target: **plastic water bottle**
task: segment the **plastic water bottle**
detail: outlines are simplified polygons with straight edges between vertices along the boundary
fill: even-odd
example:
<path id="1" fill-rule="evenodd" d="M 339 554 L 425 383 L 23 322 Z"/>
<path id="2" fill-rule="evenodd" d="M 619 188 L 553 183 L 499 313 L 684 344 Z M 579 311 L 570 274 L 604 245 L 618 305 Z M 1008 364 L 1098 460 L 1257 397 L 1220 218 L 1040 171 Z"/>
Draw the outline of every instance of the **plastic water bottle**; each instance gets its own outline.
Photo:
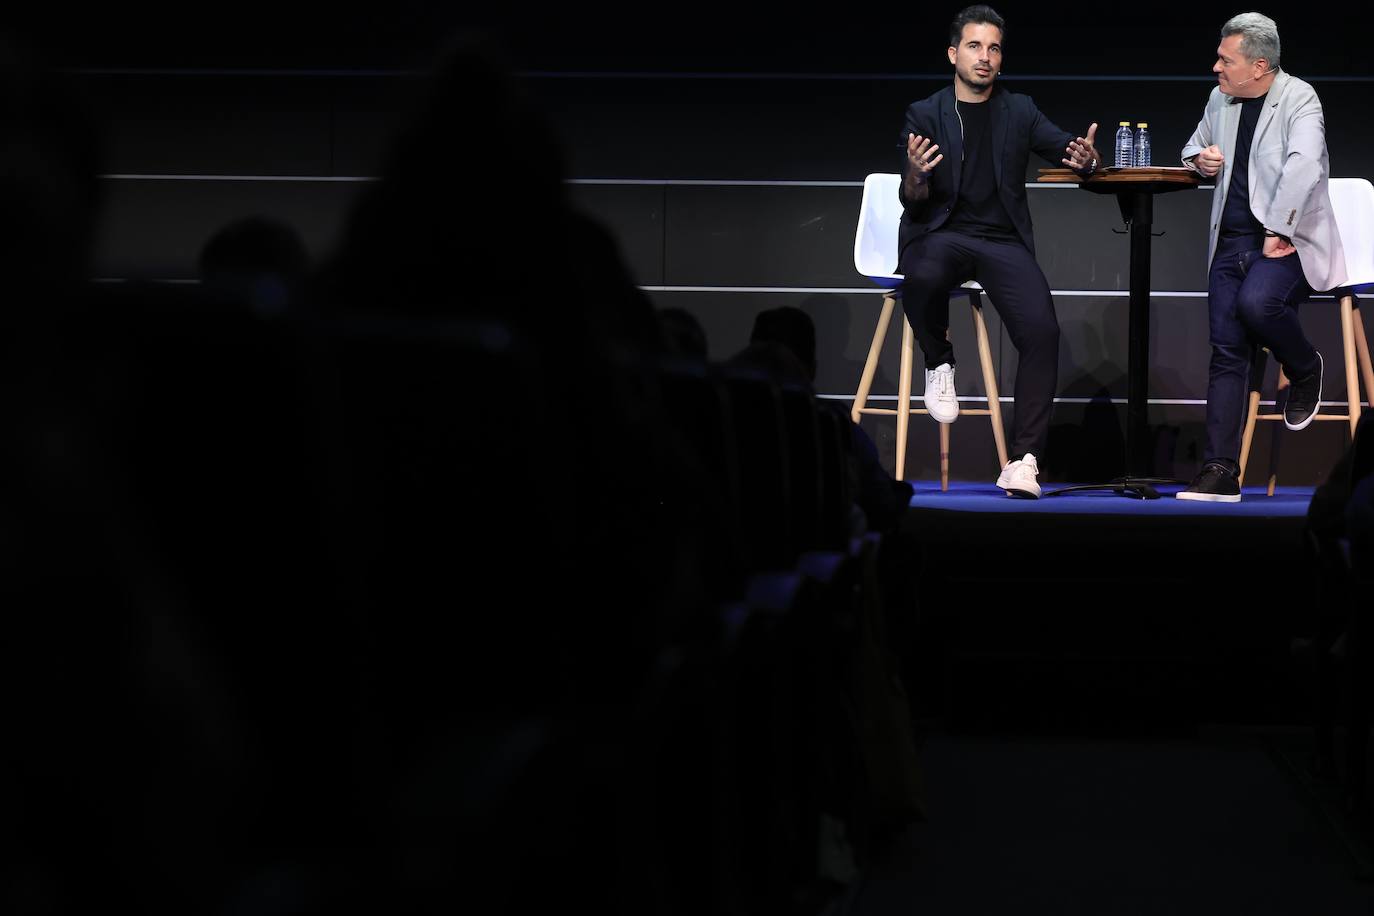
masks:
<path id="1" fill-rule="evenodd" d="M 1147 167 L 1151 165 L 1151 150 L 1148 126 L 1147 122 L 1139 122 L 1134 142 L 1134 151 L 1133 164 L 1137 167 Z"/>
<path id="2" fill-rule="evenodd" d="M 1134 141 L 1129 121 L 1121 121 L 1116 135 L 1115 146 L 1115 155 L 1114 162 L 1116 167 L 1121 168 L 1131 167 L 1134 162 Z"/>

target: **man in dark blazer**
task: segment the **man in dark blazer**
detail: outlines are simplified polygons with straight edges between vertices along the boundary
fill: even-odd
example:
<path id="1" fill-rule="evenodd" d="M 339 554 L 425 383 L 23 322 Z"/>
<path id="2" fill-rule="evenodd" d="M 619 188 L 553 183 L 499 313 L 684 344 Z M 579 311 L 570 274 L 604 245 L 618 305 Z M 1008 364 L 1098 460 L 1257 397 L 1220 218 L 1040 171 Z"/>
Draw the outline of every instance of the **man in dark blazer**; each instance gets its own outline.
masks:
<path id="1" fill-rule="evenodd" d="M 952 21 L 948 59 L 955 69 L 954 85 L 908 107 L 902 138 L 906 151 L 900 195 L 904 209 L 900 230 L 899 270 L 904 276 L 902 305 L 926 360 L 926 406 L 938 422 L 952 422 L 958 415 L 952 346 L 947 338 L 949 290 L 968 280 L 977 280 L 986 290 L 1019 354 L 1011 455 L 996 484 L 1013 497 L 1039 498 L 1038 460 L 1044 453 L 1057 378 L 1059 330 L 1049 286 L 1034 257 L 1034 236 L 1023 182 L 1030 152 L 1089 176 L 1097 168 L 1098 154 L 1094 145 L 1096 123 L 1077 139 L 1053 124 L 1038 110 L 1030 97 L 994 87 L 1001 66 L 1004 21 L 990 6 L 968 6 Z"/>

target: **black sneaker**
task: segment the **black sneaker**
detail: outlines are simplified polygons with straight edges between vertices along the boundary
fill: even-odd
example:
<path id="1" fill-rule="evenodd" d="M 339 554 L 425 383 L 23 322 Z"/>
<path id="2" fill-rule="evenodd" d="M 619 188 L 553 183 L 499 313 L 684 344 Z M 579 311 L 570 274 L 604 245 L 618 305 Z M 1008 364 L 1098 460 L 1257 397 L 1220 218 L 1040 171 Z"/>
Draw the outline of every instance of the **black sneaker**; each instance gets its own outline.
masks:
<path id="1" fill-rule="evenodd" d="M 1236 474 L 1226 464 L 1216 461 L 1208 461 L 1187 489 L 1175 494 L 1178 499 L 1215 502 L 1239 502 L 1241 498 L 1239 482 Z"/>
<path id="2" fill-rule="evenodd" d="M 1322 389 L 1323 363 L 1320 353 L 1318 353 L 1319 363 L 1317 370 L 1305 379 L 1291 381 L 1284 417 L 1285 426 L 1291 430 L 1300 430 L 1306 428 L 1315 418 L 1319 409 Z"/>

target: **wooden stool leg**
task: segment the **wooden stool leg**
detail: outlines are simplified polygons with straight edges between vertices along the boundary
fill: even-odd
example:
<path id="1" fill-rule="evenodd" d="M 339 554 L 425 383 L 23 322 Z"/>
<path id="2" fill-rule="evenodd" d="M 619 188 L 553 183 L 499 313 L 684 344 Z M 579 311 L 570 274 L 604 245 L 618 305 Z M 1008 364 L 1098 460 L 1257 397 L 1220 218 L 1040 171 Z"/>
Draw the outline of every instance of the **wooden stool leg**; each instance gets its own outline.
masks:
<path id="1" fill-rule="evenodd" d="M 1267 483 L 1267 495 L 1272 497 L 1275 491 L 1277 476 L 1277 471 L 1285 427 L 1280 424 L 1276 426 L 1270 447 L 1269 473 Z M 1281 366 L 1279 367 L 1276 395 L 1276 413 L 1282 415 L 1285 409 L 1290 382 Z"/>
<path id="2" fill-rule="evenodd" d="M 940 458 L 941 492 L 948 492 L 950 440 L 950 424 L 942 423 L 937 423 L 939 430 Z"/>
<path id="3" fill-rule="evenodd" d="M 910 414 L 914 337 L 910 324 L 903 315 L 902 323 L 903 329 L 902 348 L 897 410 L 896 479 L 904 481 L 905 459 Z"/>
<path id="4" fill-rule="evenodd" d="M 1252 350 L 1248 379 L 1249 393 L 1246 420 L 1243 432 L 1241 450 L 1239 458 L 1239 474 L 1238 481 L 1243 487 L 1251 447 L 1256 426 L 1264 373 L 1267 361 L 1267 350 L 1257 347 Z"/>
<path id="5" fill-rule="evenodd" d="M 882 309 L 877 323 L 861 378 L 859 387 L 856 393 L 851 413 L 851 419 L 856 424 L 860 423 L 861 413 L 869 396 L 885 337 L 889 327 L 897 296 L 891 293 L 884 295 Z"/>
<path id="6" fill-rule="evenodd" d="M 1243 486 L 1248 462 L 1248 458 L 1256 425 L 1256 420 L 1261 396 L 1258 390 L 1250 390 L 1248 399 L 1247 417 L 1243 434 L 1239 465 L 1239 483 Z"/>
<path id="7" fill-rule="evenodd" d="M 1346 375 L 1349 424 L 1353 441 L 1360 414 L 1360 402 L 1359 377 L 1357 369 L 1357 346 L 1354 329 L 1354 320 L 1358 317 L 1353 310 L 1353 293 L 1342 296 L 1340 313 L 1344 361 Z"/>
<path id="8" fill-rule="evenodd" d="M 1008 457 L 997 383 L 988 334 L 981 307 L 980 296 L 975 292 L 970 297 L 979 355 L 990 417 L 1000 468 L 1005 467 L 1008 462 Z"/>
<path id="9" fill-rule="evenodd" d="M 1352 321 L 1358 357 L 1364 383 L 1364 397 L 1369 399 L 1372 409 L 1374 409 L 1374 367 L 1371 363 L 1371 358 L 1369 346 L 1359 308 L 1359 302 L 1352 296 Z"/>
<path id="10" fill-rule="evenodd" d="M 1351 442 L 1355 441 L 1355 427 L 1360 425 L 1360 392 L 1359 343 L 1355 333 L 1355 323 L 1360 320 L 1360 313 L 1355 311 L 1355 294 L 1348 293 L 1341 296 L 1341 349 L 1345 357 L 1345 404 L 1348 408 L 1345 412 L 1351 419 Z"/>

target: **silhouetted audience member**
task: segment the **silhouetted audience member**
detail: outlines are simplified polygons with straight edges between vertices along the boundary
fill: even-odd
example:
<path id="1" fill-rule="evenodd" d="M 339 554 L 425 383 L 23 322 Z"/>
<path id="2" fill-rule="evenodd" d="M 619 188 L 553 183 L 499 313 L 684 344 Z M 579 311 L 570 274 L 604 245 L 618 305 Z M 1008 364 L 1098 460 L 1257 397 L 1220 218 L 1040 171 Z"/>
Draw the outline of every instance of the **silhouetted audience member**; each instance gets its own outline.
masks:
<path id="1" fill-rule="evenodd" d="M 750 343 L 776 343 L 787 347 L 800 362 L 805 371 L 808 384 L 813 384 L 817 369 L 815 324 L 807 313 L 795 307 L 785 306 L 762 311 L 757 315 L 751 332 Z"/>
<path id="2" fill-rule="evenodd" d="M 535 912 L 534 897 L 554 903 L 579 882 L 607 880 L 630 840 L 604 812 L 616 806 L 627 776 L 615 754 L 582 754 L 582 745 L 619 748 L 666 636 L 701 612 L 702 483 L 667 428 L 646 373 L 666 345 L 653 309 L 631 278 L 608 231 L 572 207 L 565 192 L 559 143 L 497 51 L 482 39 L 463 38 L 452 44 L 350 217 L 340 243 L 310 285 L 310 306 L 337 358 L 330 481 L 348 509 L 336 530 L 353 585 L 348 602 L 372 630 L 377 679 L 372 698 L 390 734 L 378 794 L 399 858 L 388 864 L 407 883 L 396 905 L 403 910 L 429 897 L 483 910 L 482 894 L 504 896 L 506 909 Z M 481 327 L 482 356 L 508 368 L 496 383 L 445 366 L 443 326 Z M 370 341 L 355 329 L 386 328 Z"/>
<path id="3" fill-rule="evenodd" d="M 752 328 L 749 346 L 731 361 L 750 364 L 769 372 L 780 380 L 804 384 L 809 390 L 813 387 L 816 370 L 816 336 L 814 323 L 808 314 L 800 309 L 785 306 L 760 312 Z M 850 457 L 851 491 L 865 517 L 864 524 L 873 531 L 891 531 L 899 524 L 915 491 L 909 482 L 895 480 L 882 466 L 875 446 L 870 438 L 852 419 L 843 405 L 832 401 L 818 400 L 818 407 L 842 414 L 850 433 L 851 442 Z M 785 358 L 779 354 L 779 349 L 786 352 Z"/>
<path id="4" fill-rule="evenodd" d="M 1346 508 L 1356 486 L 1374 471 L 1374 414 L 1365 414 L 1358 425 L 1352 442 L 1329 472 L 1325 481 L 1315 488 L 1307 513 L 1307 527 L 1309 532 L 1330 545 L 1346 534 Z"/>
<path id="5" fill-rule="evenodd" d="M 315 499 L 320 462 L 308 451 L 311 429 L 299 409 L 290 342 L 264 334 L 250 315 L 185 309 L 187 297 L 166 286 L 90 283 L 91 246 L 99 208 L 101 137 L 76 88 L 11 48 L 0 46 L 0 281 L 4 286 L 0 403 L 8 419 L 0 435 L 1 598 L 8 627 L 0 658 L 7 731 L 0 776 L 15 800 L 0 832 L 6 848 L 22 851 L 0 863 L 0 912 L 85 912 L 116 904 L 141 913 L 256 912 L 283 904 L 295 911 L 340 909 L 340 892 L 357 901 L 368 820 L 361 781 L 374 746 L 363 724 L 360 670 L 365 658 L 321 556 L 323 509 Z"/>
<path id="6" fill-rule="evenodd" d="M 40 288 L 49 294 L 68 293 L 85 280 L 94 237 L 94 218 L 101 199 L 97 165 L 101 156 L 101 141 L 91 111 L 67 78 L 45 71 L 29 50 L 0 43 L 0 73 L 6 80 L 0 87 L 0 112 L 3 116 L 3 170 L 0 174 L 0 195 L 5 205 L 0 217 L 0 262 L 4 268 L 3 282 L 9 289 Z M 12 301 L 3 313 L 8 322 L 42 310 Z"/>
<path id="7" fill-rule="evenodd" d="M 599 614 L 576 622 L 559 616 L 544 633 L 566 626 L 581 640 L 598 631 L 608 646 L 634 632 L 639 639 L 658 622 L 643 607 L 676 600 L 666 571 L 692 528 L 674 513 L 692 511 L 672 471 L 676 464 L 651 393 L 632 379 L 643 357 L 663 351 L 663 339 L 652 306 L 631 279 L 609 232 L 571 206 L 564 189 L 560 144 L 493 44 L 475 35 L 452 41 L 383 162 L 378 180 L 367 187 L 348 219 L 341 242 L 311 285 L 311 311 L 328 320 L 474 321 L 510 332 L 513 348 L 528 350 L 527 384 L 542 403 L 558 404 L 540 415 L 511 413 L 502 432 L 526 436 L 543 472 L 558 479 L 563 518 L 576 519 L 578 535 L 552 558 L 567 566 L 568 587 L 587 589 L 633 617 Z M 542 513 L 551 493 L 525 476 L 466 482 L 484 497 L 500 493 L 506 507 L 487 523 L 530 537 L 530 512 Z M 500 549 L 483 524 L 442 532 L 507 564 L 529 562 L 529 554 Z M 465 403 L 494 392 L 428 390 L 419 384 L 412 389 L 418 405 L 433 401 L 460 416 Z M 613 665 L 642 663 L 635 651 L 615 652 L 596 676 L 609 678 Z M 606 577 L 595 570 L 619 550 L 625 576 Z M 412 504 L 386 503 L 398 511 L 417 513 L 424 507 L 421 490 Z M 409 536 L 423 541 L 429 532 L 407 532 L 403 517 L 390 520 Z M 451 591 L 469 586 L 445 575 L 442 587 Z M 624 551 L 644 550 L 643 563 L 628 562 Z M 620 543 L 638 529 L 634 543 Z"/>
<path id="8" fill-rule="evenodd" d="M 305 244 L 298 231 L 286 222 L 268 217 L 256 216 L 236 220 L 222 227 L 209 239 L 200 252 L 198 267 L 203 295 L 212 302 L 245 307 L 264 318 L 282 317 L 297 303 L 309 266 L 309 257 Z"/>
<path id="9" fill-rule="evenodd" d="M 667 308 L 658 310 L 657 316 L 662 331 L 667 352 L 677 355 L 704 362 L 708 359 L 708 342 L 703 328 L 694 315 L 682 308 Z"/>
<path id="10" fill-rule="evenodd" d="M 1374 577 L 1374 473 L 1362 478 L 1354 488 L 1346 509 L 1346 523 L 1350 548 L 1350 563 L 1357 591 L 1367 596 L 1366 588 Z"/>
<path id="11" fill-rule="evenodd" d="M 798 386 L 812 394 L 812 376 L 805 364 L 798 358 L 794 350 L 785 344 L 777 341 L 759 340 L 751 343 L 724 362 L 725 367 L 747 368 L 762 372 L 780 384 Z"/>
<path id="12" fill-rule="evenodd" d="M 555 355 L 578 356 L 619 344 L 657 351 L 662 344 L 650 302 L 631 280 L 610 234 L 570 205 L 565 192 L 561 148 L 545 117 L 526 95 L 493 42 L 471 35 L 456 39 L 444 53 L 420 101 L 381 166 L 379 180 L 368 187 L 349 218 L 343 240 L 321 276 L 316 292 L 321 309 L 335 313 L 497 319 Z"/>
<path id="13" fill-rule="evenodd" d="M 1374 477 L 1374 414 L 1367 413 L 1360 419 L 1353 441 L 1327 475 L 1327 479 L 1315 489 L 1307 510 L 1305 543 L 1309 548 L 1317 576 L 1317 600 L 1313 604 L 1317 619 L 1296 621 L 1298 628 L 1315 628 L 1314 641 L 1323 651 L 1344 632 L 1349 623 L 1349 613 L 1356 600 L 1352 593 L 1351 572 L 1358 574 L 1355 545 L 1362 537 L 1367 558 L 1369 528 L 1359 533 L 1355 529 L 1362 519 L 1367 525 L 1369 506 L 1361 506 L 1359 493 L 1363 492 L 1366 499 L 1370 490 L 1359 489 Z M 1323 659 L 1320 653 L 1313 657 L 1319 662 Z"/>
<path id="14" fill-rule="evenodd" d="M 533 447 L 548 449 L 544 472 L 559 479 L 563 518 L 578 520 L 579 533 L 554 559 L 567 565 L 569 582 L 634 615 L 626 620 L 609 613 L 578 621 L 558 619 L 582 640 L 598 630 L 606 645 L 644 637 L 658 622 L 643 607 L 692 600 L 671 587 L 668 573 L 694 526 L 676 515 L 691 512 L 691 481 L 674 477 L 675 458 L 650 390 L 631 381 L 636 361 L 665 349 L 653 308 L 631 278 L 608 231 L 571 206 L 564 188 L 560 144 L 491 41 L 464 35 L 450 44 L 380 167 L 379 179 L 365 189 L 349 217 L 340 243 L 311 285 L 311 311 L 328 319 L 482 322 L 510 332 L 517 347 L 529 349 L 528 383 L 550 407 L 537 422 L 532 414 L 510 416 Z M 528 534 L 530 512 L 541 513 L 550 493 L 527 478 L 482 481 L 483 495 L 502 494 L 506 503 L 497 519 Z M 615 550 L 645 551 L 644 562 L 621 562 L 625 576 L 606 577 L 594 568 Z M 491 396 L 484 390 L 422 392 L 460 411 L 466 400 Z M 480 530 L 449 530 L 483 551 L 493 549 Z M 611 654 L 616 664 L 639 664 L 642 656 L 629 650 Z M 631 543 L 614 546 L 637 528 L 643 534 Z M 612 664 L 597 672 L 611 683 Z"/>
<path id="15" fill-rule="evenodd" d="M 186 617 L 179 578 L 165 561 L 130 484 L 137 470 L 120 447 L 131 405 L 115 367 L 125 359 L 110 328 L 121 320 L 86 301 L 90 258 L 100 200 L 101 137 L 92 114 L 74 85 L 46 68 L 29 52 L 0 41 L 0 279 L 6 306 L 0 312 L 0 407 L 7 418 L 0 439 L 0 593 L 7 626 L 0 661 L 6 728 L 0 775 L 13 801 L 0 829 L 0 845 L 16 852 L 0 862 L 0 911 L 17 914 L 86 911 L 115 903 L 149 913 L 173 912 L 223 883 L 228 856 L 220 841 L 241 749 L 214 671 L 202 665 L 195 624 Z"/>

